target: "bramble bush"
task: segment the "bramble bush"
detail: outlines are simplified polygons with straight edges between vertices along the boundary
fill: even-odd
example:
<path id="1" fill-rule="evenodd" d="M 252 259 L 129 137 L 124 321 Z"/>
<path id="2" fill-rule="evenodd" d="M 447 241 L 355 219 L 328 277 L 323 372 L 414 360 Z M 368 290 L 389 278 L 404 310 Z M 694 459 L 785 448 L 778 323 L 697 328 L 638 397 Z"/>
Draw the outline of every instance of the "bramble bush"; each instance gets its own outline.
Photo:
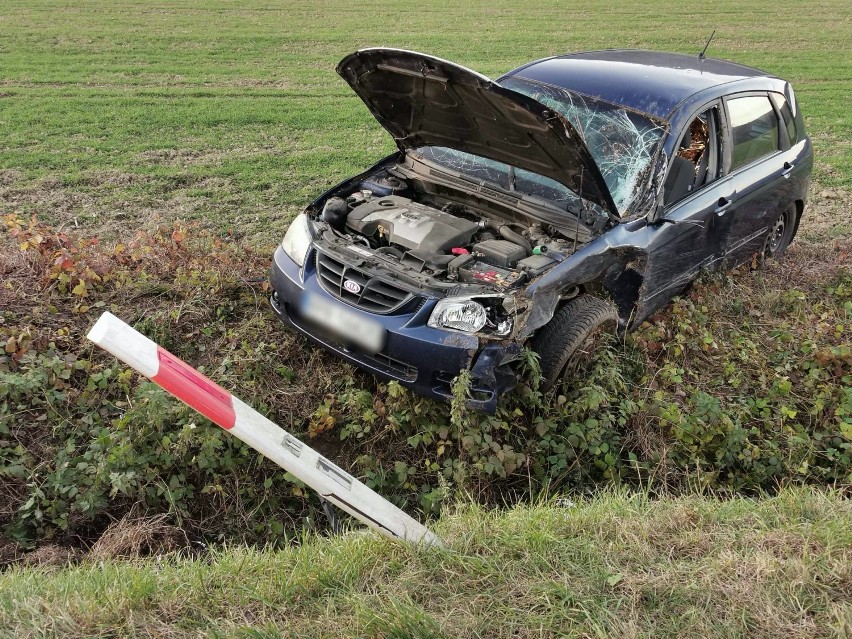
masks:
<path id="1" fill-rule="evenodd" d="M 5 535 L 25 545 L 45 538 L 87 542 L 122 514 L 170 512 L 179 526 L 201 538 L 274 541 L 322 519 L 311 494 L 275 466 L 83 339 L 99 312 L 109 309 L 199 369 L 409 510 L 436 513 L 460 492 L 501 504 L 544 492 L 589 491 L 601 483 L 630 483 L 654 491 L 708 490 L 741 494 L 770 490 L 785 482 L 852 485 L 852 276 L 849 271 L 849 240 L 837 240 L 829 246 L 794 245 L 791 257 L 762 271 L 705 276 L 690 292 L 627 337 L 605 339 L 584 372 L 547 395 L 539 391 L 537 355 L 525 351 L 519 388 L 501 401 L 496 415 L 487 416 L 465 409 L 468 376 L 463 370 L 454 384 L 455 400 L 445 405 L 415 396 L 395 383 L 379 382 L 311 346 L 282 328 L 266 306 L 268 254 L 178 225 L 142 232 L 122 242 L 107 244 L 62 233 L 12 214 L 3 218 L 5 237 L 0 237 L 0 344 L 0 524 Z"/>

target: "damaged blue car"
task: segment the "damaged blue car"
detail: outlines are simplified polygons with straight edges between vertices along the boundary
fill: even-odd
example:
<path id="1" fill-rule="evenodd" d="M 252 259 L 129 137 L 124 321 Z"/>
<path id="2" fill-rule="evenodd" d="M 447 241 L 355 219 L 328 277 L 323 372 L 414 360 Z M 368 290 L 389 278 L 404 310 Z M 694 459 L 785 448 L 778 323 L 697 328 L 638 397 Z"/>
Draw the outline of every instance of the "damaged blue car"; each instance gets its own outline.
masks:
<path id="1" fill-rule="evenodd" d="M 701 271 L 781 256 L 796 234 L 805 206 L 812 166 L 812 148 L 790 83 L 757 69 L 701 56 L 630 50 L 611 50 L 563 55 L 532 62 L 493 80 L 456 64 L 417 52 L 375 47 L 345 57 L 336 69 L 398 145 L 398 152 L 323 194 L 292 222 L 274 256 L 271 277 L 273 310 L 287 325 L 350 362 L 434 399 L 449 399 L 453 379 L 464 369 L 471 370 L 470 406 L 493 413 L 500 395 L 517 384 L 516 364 L 525 345 L 539 352 L 544 388 L 557 385 L 565 371 L 582 363 L 602 331 L 629 331 L 684 290 Z"/>

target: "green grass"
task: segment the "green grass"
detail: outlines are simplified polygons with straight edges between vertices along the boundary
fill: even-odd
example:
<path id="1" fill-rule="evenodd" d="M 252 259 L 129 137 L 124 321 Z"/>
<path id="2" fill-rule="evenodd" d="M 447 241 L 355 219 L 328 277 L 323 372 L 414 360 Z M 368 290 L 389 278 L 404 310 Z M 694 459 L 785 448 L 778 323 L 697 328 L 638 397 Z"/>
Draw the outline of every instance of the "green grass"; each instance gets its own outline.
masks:
<path id="1" fill-rule="evenodd" d="M 174 558 L 157 561 L 86 561 L 75 567 L 34 570 L 11 569 L 0 575 L 0 636 L 219 637 L 554 637 L 844 637 L 852 628 L 852 507 L 839 494 L 787 489 L 772 499 L 719 501 L 698 497 L 649 501 L 641 496 L 613 493 L 575 504 L 546 504 L 494 512 L 467 505 L 443 516 L 436 530 L 448 541 L 448 550 L 415 549 L 369 535 L 351 534 L 334 538 L 306 538 L 300 546 L 268 552 L 236 546 L 196 560 Z"/>
<path id="2" fill-rule="evenodd" d="M 539 2 L 419 3 L 369 1 L 354 6 L 341 2 L 115 2 L 51 2 L 6 0 L 0 21 L 0 126 L 3 132 L 0 157 L 0 207 L 38 214 L 49 221 L 83 225 L 112 234 L 153 219 L 191 219 L 268 244 L 278 240 L 290 216 L 320 192 L 392 150 L 392 142 L 333 69 L 339 59 L 358 47 L 384 45 L 417 49 L 460 62 L 493 77 L 533 58 L 574 50 L 619 46 L 697 52 L 713 27 L 718 31 L 709 53 L 766 69 L 793 81 L 817 147 L 816 175 L 822 185 L 850 185 L 852 121 L 848 108 L 852 79 L 848 50 L 852 10 L 845 0 L 682 2 L 667 7 L 591 0 L 578 7 Z"/>

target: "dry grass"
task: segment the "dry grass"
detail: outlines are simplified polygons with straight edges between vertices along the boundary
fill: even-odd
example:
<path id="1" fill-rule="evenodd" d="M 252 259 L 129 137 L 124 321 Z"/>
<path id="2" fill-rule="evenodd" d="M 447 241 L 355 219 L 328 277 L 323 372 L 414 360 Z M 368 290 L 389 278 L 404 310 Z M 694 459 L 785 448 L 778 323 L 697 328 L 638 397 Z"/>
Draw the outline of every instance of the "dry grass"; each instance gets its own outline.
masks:
<path id="1" fill-rule="evenodd" d="M 187 547 L 188 540 L 184 532 L 175 526 L 167 523 L 169 516 L 164 514 L 150 517 L 135 517 L 128 515 L 108 527 L 88 553 L 89 558 L 95 560 L 103 560 L 119 558 L 136 558 L 167 554 Z"/>
<path id="2" fill-rule="evenodd" d="M 82 554 L 79 551 L 73 548 L 66 546 L 61 546 L 54 544 L 47 544 L 27 553 L 20 557 L 19 562 L 20 565 L 31 568 L 55 568 L 69 565 L 76 562 Z"/>

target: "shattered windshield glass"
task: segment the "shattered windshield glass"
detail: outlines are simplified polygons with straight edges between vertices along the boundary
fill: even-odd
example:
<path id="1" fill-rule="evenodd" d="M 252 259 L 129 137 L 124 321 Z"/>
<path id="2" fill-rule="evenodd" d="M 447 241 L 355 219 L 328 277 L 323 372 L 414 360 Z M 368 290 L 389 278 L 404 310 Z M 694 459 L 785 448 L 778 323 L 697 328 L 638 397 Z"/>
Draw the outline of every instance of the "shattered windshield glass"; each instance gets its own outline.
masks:
<path id="1" fill-rule="evenodd" d="M 606 217 L 605 211 L 597 205 L 590 202 L 584 202 L 577 194 L 561 183 L 547 177 L 497 161 L 447 147 L 420 147 L 415 151 L 426 159 L 475 179 L 493 184 L 505 190 L 541 198 L 575 214 L 584 208 Z"/>
<path id="2" fill-rule="evenodd" d="M 618 106 L 573 93 L 561 88 L 515 77 L 511 77 L 501 82 L 502 86 L 528 96 L 562 114 L 580 134 L 601 172 L 619 212 L 624 213 L 636 194 L 635 190 L 649 165 L 656 146 L 664 131 L 664 127 L 651 119 Z"/>

